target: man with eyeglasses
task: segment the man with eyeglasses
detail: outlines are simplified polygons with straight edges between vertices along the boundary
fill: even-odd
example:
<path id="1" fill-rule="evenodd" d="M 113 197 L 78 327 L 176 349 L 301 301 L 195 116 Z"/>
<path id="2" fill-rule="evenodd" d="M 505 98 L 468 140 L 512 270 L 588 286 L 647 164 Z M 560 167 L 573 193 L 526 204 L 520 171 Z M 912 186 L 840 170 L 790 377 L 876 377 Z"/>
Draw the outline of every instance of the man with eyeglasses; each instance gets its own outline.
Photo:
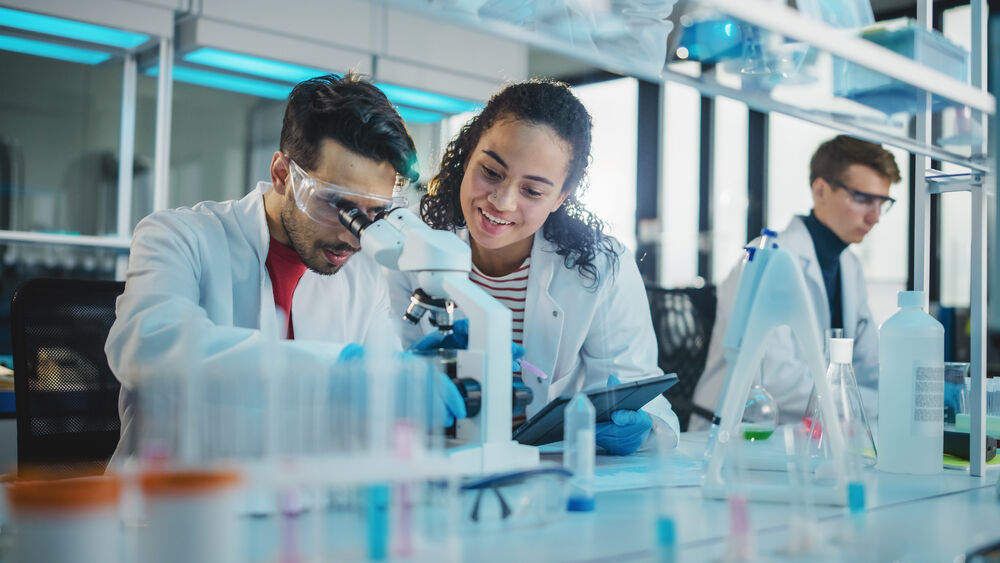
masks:
<path id="1" fill-rule="evenodd" d="M 396 110 L 380 90 L 354 74 L 322 76 L 300 83 L 291 91 L 285 111 L 279 145 L 270 162 L 270 182 L 261 182 L 240 201 L 202 202 L 192 207 L 158 212 L 145 218 L 135 227 L 124 294 L 117 300 L 117 317 L 105 346 L 110 367 L 123 384 L 120 405 L 122 436 L 113 462 L 133 451 L 134 386 L 142 374 L 198 369 L 205 373 L 257 373 L 270 357 L 282 369 L 329 365 L 368 346 L 397 351 L 400 345 L 391 316 L 387 285 L 381 268 L 367 255 L 355 256 L 361 244 L 336 218 L 343 206 L 356 206 L 372 217 L 391 206 L 396 186 L 418 178 L 414 144 Z M 447 401 L 450 414 L 464 417 L 464 406 Z"/>
<path id="2" fill-rule="evenodd" d="M 821 144 L 810 161 L 810 180 L 814 206 L 809 215 L 795 217 L 777 237 L 777 243 L 798 257 L 822 332 L 832 329 L 843 329 L 844 336 L 855 339 L 853 365 L 868 410 L 874 409 L 878 366 L 877 333 L 867 301 L 867 291 L 860 260 L 846 248 L 851 244 L 861 242 L 896 200 L 889 196 L 890 186 L 900 180 L 899 169 L 892 154 L 879 145 L 842 135 Z M 782 326 L 769 341 L 761 366 L 762 384 L 777 401 L 781 424 L 801 421 L 813 385 L 805 360 L 790 330 Z M 717 313 L 705 369 L 695 390 L 694 403 L 711 411 L 717 406 L 726 370 L 722 342 L 734 302 L 741 272 L 742 263 L 735 267 L 718 287 Z M 689 430 L 707 428 L 708 421 L 692 415 Z"/>

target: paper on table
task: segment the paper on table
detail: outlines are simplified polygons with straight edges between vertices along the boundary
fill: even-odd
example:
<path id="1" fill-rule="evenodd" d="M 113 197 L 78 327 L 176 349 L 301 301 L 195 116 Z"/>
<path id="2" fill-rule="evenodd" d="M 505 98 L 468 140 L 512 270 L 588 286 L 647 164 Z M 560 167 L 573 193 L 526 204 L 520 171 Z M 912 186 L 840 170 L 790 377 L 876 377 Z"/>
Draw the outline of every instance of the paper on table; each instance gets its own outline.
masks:
<path id="1" fill-rule="evenodd" d="M 698 459 L 674 449 L 665 459 L 669 467 L 664 468 L 662 459 L 656 451 L 645 451 L 626 456 L 598 455 L 596 460 L 594 484 L 595 492 L 603 492 L 658 487 L 680 487 L 701 486 L 703 477 L 703 463 Z M 562 442 L 557 442 L 539 447 L 541 458 L 561 464 Z"/>
<path id="2" fill-rule="evenodd" d="M 679 487 L 700 486 L 703 478 L 703 464 L 699 461 L 675 455 L 671 455 L 666 462 L 668 466 L 664 468 L 655 453 L 626 456 L 598 456 L 594 482 L 595 492 L 601 492 L 656 487 Z"/>

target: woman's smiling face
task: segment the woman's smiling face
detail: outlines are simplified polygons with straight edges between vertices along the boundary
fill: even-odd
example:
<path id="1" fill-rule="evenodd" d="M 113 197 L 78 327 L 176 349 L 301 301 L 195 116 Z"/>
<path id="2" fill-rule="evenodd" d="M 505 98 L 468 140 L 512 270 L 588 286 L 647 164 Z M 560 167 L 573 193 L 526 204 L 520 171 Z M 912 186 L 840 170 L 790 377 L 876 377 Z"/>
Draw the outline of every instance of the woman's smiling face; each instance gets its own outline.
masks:
<path id="1" fill-rule="evenodd" d="M 552 128 L 514 119 L 501 119 L 484 132 L 466 165 L 460 191 L 461 208 L 472 240 L 479 251 L 522 255 L 522 260 L 530 253 L 532 237 L 552 212 L 559 208 L 568 194 L 562 190 L 569 171 L 571 148 Z"/>

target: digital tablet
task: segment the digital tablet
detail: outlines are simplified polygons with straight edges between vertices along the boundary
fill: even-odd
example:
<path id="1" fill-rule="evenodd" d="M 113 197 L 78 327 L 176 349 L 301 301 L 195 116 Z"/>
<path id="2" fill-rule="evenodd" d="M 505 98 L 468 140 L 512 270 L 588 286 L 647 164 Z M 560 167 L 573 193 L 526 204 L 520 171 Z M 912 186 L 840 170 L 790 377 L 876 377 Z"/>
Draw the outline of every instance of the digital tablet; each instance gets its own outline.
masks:
<path id="1" fill-rule="evenodd" d="M 645 379 L 623 383 L 617 386 L 593 390 L 586 393 L 595 408 L 597 422 L 609 421 L 611 413 L 616 410 L 638 410 L 678 382 L 678 376 L 673 373 Z M 532 445 L 541 445 L 561 441 L 563 437 L 564 408 L 572 397 L 562 397 L 552 401 L 517 429 L 513 434 L 513 439 L 523 444 Z"/>

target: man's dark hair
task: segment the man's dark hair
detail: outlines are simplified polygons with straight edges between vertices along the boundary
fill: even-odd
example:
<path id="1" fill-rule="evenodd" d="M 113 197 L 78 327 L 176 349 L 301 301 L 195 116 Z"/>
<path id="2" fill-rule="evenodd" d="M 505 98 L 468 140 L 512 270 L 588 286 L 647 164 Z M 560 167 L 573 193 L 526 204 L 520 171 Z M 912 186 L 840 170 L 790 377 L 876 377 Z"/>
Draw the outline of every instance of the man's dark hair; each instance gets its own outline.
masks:
<path id="1" fill-rule="evenodd" d="M 343 76 L 330 74 L 310 79 L 296 85 L 290 93 L 284 115 L 279 149 L 306 170 L 313 170 L 317 163 L 321 141 L 326 138 L 336 141 L 354 153 L 376 161 L 390 163 L 398 174 L 414 182 L 418 176 L 415 146 L 400 116 L 381 90 L 357 74 L 349 72 Z"/>
<path id="2" fill-rule="evenodd" d="M 880 145 L 861 140 L 845 135 L 840 135 L 822 144 L 815 152 L 810 163 L 810 185 L 818 178 L 839 181 L 842 176 L 852 164 L 856 164 L 870 167 L 893 184 L 900 180 L 900 172 L 893 155 Z"/>
<path id="3" fill-rule="evenodd" d="M 543 236 L 557 246 L 557 254 L 563 256 L 567 267 L 576 269 L 596 287 L 599 269 L 594 262 L 599 254 L 605 254 L 613 267 L 617 267 L 618 256 L 611 241 L 603 234 L 603 223 L 578 200 L 578 190 L 584 182 L 590 157 L 592 120 L 586 109 L 564 83 L 540 79 L 511 84 L 492 96 L 483 110 L 469 121 L 447 147 L 437 174 L 430 182 L 428 193 L 422 199 L 420 208 L 422 219 L 435 229 L 453 230 L 466 226 L 461 206 L 460 189 L 468 161 L 483 134 L 494 125 L 505 120 L 514 120 L 550 127 L 571 149 L 568 174 L 560 192 L 569 194 L 563 204 L 547 218 L 541 229 Z"/>

